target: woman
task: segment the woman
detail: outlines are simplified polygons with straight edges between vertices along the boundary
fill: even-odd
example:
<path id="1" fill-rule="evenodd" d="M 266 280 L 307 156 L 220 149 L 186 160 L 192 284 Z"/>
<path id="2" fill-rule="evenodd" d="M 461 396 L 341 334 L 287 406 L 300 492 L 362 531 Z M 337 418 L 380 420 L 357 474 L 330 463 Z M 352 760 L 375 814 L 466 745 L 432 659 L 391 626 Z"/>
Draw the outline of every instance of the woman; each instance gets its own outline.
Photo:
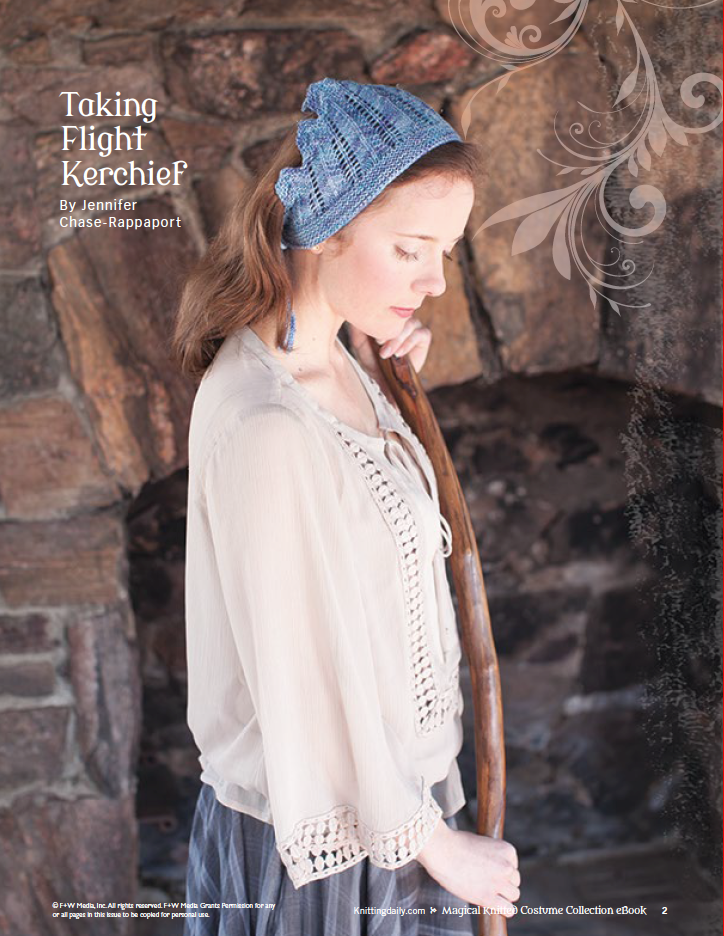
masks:
<path id="1" fill-rule="evenodd" d="M 190 843 L 187 902 L 222 905 L 188 921 L 185 934 L 411 934 L 473 932 L 469 903 L 513 911 L 520 881 L 515 850 L 510 844 L 459 831 L 453 815 L 465 804 L 456 758 L 462 743 L 459 639 L 443 561 L 451 549 L 450 528 L 440 514 L 436 482 L 426 453 L 397 410 L 380 373 L 375 381 L 336 337 L 346 321 L 362 364 L 375 373 L 370 339 L 379 342 L 382 354 L 407 354 L 418 371 L 424 363 L 432 336 L 412 315 L 426 296 L 444 292 L 443 259 L 462 236 L 474 199 L 475 153 L 435 111 L 402 89 L 326 79 L 310 85 L 302 108 L 317 115 L 302 121 L 252 195 L 231 218 L 185 286 L 175 343 L 186 373 L 203 375 L 191 420 L 187 577 L 188 715 L 204 772 Z"/>

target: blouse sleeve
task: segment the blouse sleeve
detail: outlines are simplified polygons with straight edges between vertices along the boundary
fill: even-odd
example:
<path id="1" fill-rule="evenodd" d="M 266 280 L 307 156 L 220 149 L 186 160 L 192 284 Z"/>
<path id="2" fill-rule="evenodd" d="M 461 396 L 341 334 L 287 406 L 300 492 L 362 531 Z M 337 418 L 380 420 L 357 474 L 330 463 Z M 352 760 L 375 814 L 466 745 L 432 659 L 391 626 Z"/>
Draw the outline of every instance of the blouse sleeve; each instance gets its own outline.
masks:
<path id="1" fill-rule="evenodd" d="M 324 451 L 315 450 L 315 437 L 294 412 L 279 404 L 241 416 L 215 447 L 206 465 L 205 486 L 208 516 L 226 606 L 242 668 L 261 731 L 270 805 L 278 849 L 295 888 L 345 869 L 368 856 L 375 866 L 390 870 L 408 863 L 423 849 L 442 813 L 426 782 L 405 755 L 382 715 L 362 591 L 375 587 L 374 582 L 360 583 L 355 571 L 354 530 L 350 529 L 340 504 L 338 483 Z"/>

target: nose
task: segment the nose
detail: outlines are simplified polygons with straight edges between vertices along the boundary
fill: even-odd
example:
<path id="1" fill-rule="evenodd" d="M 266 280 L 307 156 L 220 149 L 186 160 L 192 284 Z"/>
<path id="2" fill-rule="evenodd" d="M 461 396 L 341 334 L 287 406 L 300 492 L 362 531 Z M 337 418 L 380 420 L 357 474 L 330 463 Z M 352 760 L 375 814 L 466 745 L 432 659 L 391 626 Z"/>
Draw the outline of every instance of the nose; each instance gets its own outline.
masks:
<path id="1" fill-rule="evenodd" d="M 446 289 L 446 282 L 442 265 L 443 261 L 441 260 L 438 266 L 430 269 L 417 279 L 416 284 L 417 291 L 426 296 L 436 297 L 442 295 Z"/>

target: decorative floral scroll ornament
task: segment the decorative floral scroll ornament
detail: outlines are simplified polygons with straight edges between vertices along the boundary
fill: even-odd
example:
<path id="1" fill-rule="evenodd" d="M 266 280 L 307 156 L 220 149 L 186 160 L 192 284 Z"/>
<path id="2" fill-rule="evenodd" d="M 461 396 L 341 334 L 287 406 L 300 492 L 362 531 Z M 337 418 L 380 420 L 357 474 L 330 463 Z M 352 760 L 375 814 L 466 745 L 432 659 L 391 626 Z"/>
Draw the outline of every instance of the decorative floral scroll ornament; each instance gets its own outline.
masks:
<path id="1" fill-rule="evenodd" d="M 581 178 L 571 186 L 521 199 L 496 212 L 483 223 L 474 236 L 494 224 L 524 216 L 513 239 L 511 255 L 525 252 L 539 245 L 555 226 L 551 256 L 558 272 L 567 279 L 571 279 L 571 257 L 580 274 L 588 281 L 591 301 L 594 306 L 600 294 L 617 313 L 620 305 L 629 308 L 644 308 L 651 304 L 634 305 L 615 301 L 601 292 L 634 288 L 650 276 L 634 284 L 619 284 L 614 281 L 632 275 L 637 267 L 631 258 L 621 259 L 621 249 L 615 246 L 610 248 L 615 257 L 608 263 L 597 263 L 582 246 L 585 258 L 581 257 L 575 238 L 576 224 L 582 229 L 581 217 L 589 198 L 596 196 L 596 212 L 602 225 L 619 243 L 634 244 L 660 226 L 666 214 L 666 201 L 659 188 L 643 183 L 634 187 L 629 194 L 629 204 L 637 211 L 651 204 L 654 215 L 638 229 L 621 225 L 609 213 L 604 197 L 605 188 L 612 175 L 624 162 L 631 176 L 638 177 L 639 167 L 648 170 L 652 165 L 651 151 L 658 156 L 662 155 L 670 139 L 683 146 L 688 145 L 688 135 L 708 133 L 722 122 L 723 110 L 708 124 L 698 127 L 684 127 L 670 117 L 664 107 L 652 61 L 624 5 L 637 0 L 617 0 L 616 28 L 619 33 L 626 22 L 629 27 L 636 46 L 636 64 L 622 84 L 614 105 L 617 111 L 597 112 L 578 102 L 589 114 L 619 113 L 637 104 L 640 110 L 632 128 L 610 144 L 597 139 L 596 130 L 601 127 L 601 119 L 591 119 L 586 127 L 581 122 L 570 125 L 569 136 L 579 138 L 577 149 L 572 148 L 560 137 L 554 121 L 556 140 L 579 164 L 573 165 L 552 160 L 539 150 L 541 157 L 561 167 L 558 176 L 576 172 Z M 722 97 L 724 91 L 721 78 L 711 73 L 696 73 L 681 83 L 680 94 L 685 105 L 695 110 L 704 104 L 704 96 L 693 92 L 695 85 L 707 82 L 715 86 Z M 607 269 L 620 263 L 621 274 Z M 526 0 L 518 0 L 518 5 L 532 5 Z M 568 9 L 581 6 L 586 4 L 572 3 Z"/>
<path id="2" fill-rule="evenodd" d="M 497 93 L 505 86 L 513 71 L 519 71 L 548 59 L 567 45 L 576 33 L 585 15 L 589 0 L 552 0 L 565 8 L 550 21 L 550 25 L 570 19 L 570 23 L 556 39 L 544 46 L 536 48 L 528 44 L 540 42 L 542 35 L 538 25 L 510 26 L 503 41 L 494 35 L 488 24 L 488 17 L 490 13 L 497 18 L 505 17 L 508 12 L 507 0 L 448 0 L 448 8 L 453 27 L 464 42 L 472 49 L 499 64 L 506 72 L 481 86 L 469 101 L 460 121 L 465 136 L 471 121 L 471 105 L 476 96 L 489 84 L 497 84 Z M 511 10 L 525 11 L 534 6 L 537 0 L 508 0 Z M 463 22 L 463 10 L 464 6 L 483 44 L 468 31 Z M 550 0 L 543 1 L 550 4 Z"/>

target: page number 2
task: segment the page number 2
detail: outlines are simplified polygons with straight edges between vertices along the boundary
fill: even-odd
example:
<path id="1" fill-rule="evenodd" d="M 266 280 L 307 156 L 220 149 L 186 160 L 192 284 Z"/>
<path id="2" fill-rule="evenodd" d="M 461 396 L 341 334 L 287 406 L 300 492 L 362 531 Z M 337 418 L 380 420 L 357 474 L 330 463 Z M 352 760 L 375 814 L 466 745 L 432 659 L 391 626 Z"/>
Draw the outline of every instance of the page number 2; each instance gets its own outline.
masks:
<path id="1" fill-rule="evenodd" d="M 663 915 L 667 915 L 668 913 L 668 907 L 664 906 L 661 909 L 662 916 Z"/>

